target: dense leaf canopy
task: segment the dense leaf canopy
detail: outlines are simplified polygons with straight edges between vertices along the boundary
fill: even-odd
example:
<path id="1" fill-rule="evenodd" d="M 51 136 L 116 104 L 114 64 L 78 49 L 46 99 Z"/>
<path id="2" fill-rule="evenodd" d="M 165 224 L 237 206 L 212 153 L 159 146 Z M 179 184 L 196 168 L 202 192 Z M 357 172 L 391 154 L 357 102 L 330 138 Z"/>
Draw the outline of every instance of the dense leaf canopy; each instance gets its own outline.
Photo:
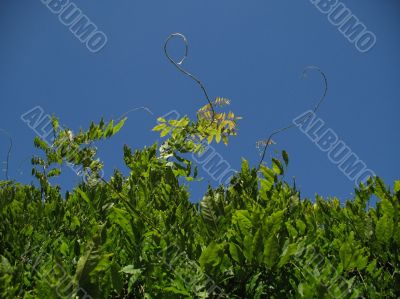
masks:
<path id="1" fill-rule="evenodd" d="M 186 117 L 175 120 L 160 119 L 154 130 L 159 131 L 166 141 L 135 152 L 125 145 L 124 160 L 131 173 L 126 177 L 118 169 L 108 181 L 101 178 L 99 172 L 103 165 L 96 157 L 96 149 L 92 143 L 116 134 L 121 128 L 125 120 L 117 124 L 92 123 L 88 131 L 81 131 L 75 135 L 69 129 L 59 128 L 57 119 L 53 119 L 54 143 L 50 145 L 36 137 L 35 145 L 43 151 L 43 156 L 31 159 L 34 166 L 33 174 L 38 180 L 38 186 L 22 185 L 13 181 L 0 181 L 0 298 L 361 298 L 400 298 L 400 182 L 396 182 L 392 191 L 378 178 L 371 180 L 369 186 L 359 186 L 354 198 L 341 205 L 337 198 L 308 200 L 301 198 L 299 190 L 282 179 L 290 160 L 284 151 L 281 160 L 275 158 L 269 168 L 265 163 L 259 170 L 251 168 L 247 161 L 243 160 L 241 170 L 232 179 L 229 185 L 213 189 L 209 187 L 201 203 L 191 203 L 187 185 L 196 180 L 197 172 L 184 153 L 201 153 L 205 142 L 222 141 L 227 144 L 231 135 L 236 135 L 236 116 L 232 113 L 210 114 L 210 105 L 199 109 L 195 122 Z M 48 180 L 61 174 L 60 165 L 66 162 L 81 166 L 83 172 L 89 173 L 89 178 L 64 195 Z M 379 198 L 376 207 L 368 207 L 372 196 Z"/>

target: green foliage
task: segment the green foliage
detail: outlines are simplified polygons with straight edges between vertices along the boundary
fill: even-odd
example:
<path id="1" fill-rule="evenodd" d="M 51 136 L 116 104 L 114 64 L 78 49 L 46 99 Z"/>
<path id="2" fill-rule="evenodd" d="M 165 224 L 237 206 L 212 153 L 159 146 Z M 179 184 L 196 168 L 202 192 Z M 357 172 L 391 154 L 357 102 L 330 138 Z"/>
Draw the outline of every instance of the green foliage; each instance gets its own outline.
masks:
<path id="1" fill-rule="evenodd" d="M 103 139 L 107 139 L 118 133 L 123 126 L 127 118 L 123 119 L 114 126 L 114 122 L 112 119 L 107 126 L 102 118 L 98 125 L 92 122 L 88 131 L 85 132 L 81 130 L 76 135 L 68 128 L 60 129 L 58 118 L 52 117 L 52 127 L 53 143 L 49 145 L 39 137 L 35 137 L 34 142 L 35 147 L 39 149 L 43 152 L 44 158 L 34 156 L 31 161 L 33 166 L 32 175 L 36 177 L 40 183 L 42 196 L 49 196 L 52 190 L 49 178 L 60 176 L 61 172 L 60 166 L 64 163 L 72 165 L 80 168 L 80 172 L 85 175 L 94 178 L 99 178 L 99 173 L 104 165 L 99 159 L 95 159 L 97 149 L 92 143 Z"/>
<path id="2" fill-rule="evenodd" d="M 125 120 L 116 125 L 112 121 L 107 125 L 102 121 L 75 135 L 69 130 L 60 130 L 57 119 L 53 120 L 54 144 L 48 145 L 37 137 L 34 144 L 44 152 L 44 157 L 33 157 L 34 175 L 39 179 L 40 187 L 0 181 L 0 298 L 360 298 L 398 298 L 400 294 L 400 181 L 395 182 L 393 192 L 378 178 L 370 183 L 372 187 L 356 189 L 355 198 L 341 206 L 337 198 L 325 200 L 317 196 L 315 202 L 301 198 L 298 190 L 282 180 L 289 162 L 288 154 L 282 151 L 282 160 L 273 159 L 270 168 L 262 164 L 259 173 L 243 159 L 241 171 L 233 177 L 229 186 L 208 189 L 200 204 L 190 203 L 187 187 L 179 178 L 193 179 L 196 175 L 191 162 L 181 156 L 185 153 L 202 151 L 202 140 L 228 143 L 228 137 L 236 134 L 236 118 L 233 113 L 212 115 L 207 105 L 199 111 L 196 122 L 186 117 L 176 120 L 159 119 L 159 124 L 153 129 L 168 139 L 159 147 L 155 144 L 145 149 L 132 151 L 128 146 L 124 146 L 124 162 L 131 172 L 126 177 L 116 170 L 110 180 L 97 180 L 96 184 L 81 183 L 62 198 L 59 188 L 50 185 L 49 179 L 60 175 L 59 165 L 68 162 L 98 174 L 103 164 L 95 158 L 96 152 L 92 142 L 111 137 L 120 130 Z M 374 194 L 379 200 L 375 208 L 365 208 Z M 215 106 L 227 104 L 227 100 L 217 98 Z"/>

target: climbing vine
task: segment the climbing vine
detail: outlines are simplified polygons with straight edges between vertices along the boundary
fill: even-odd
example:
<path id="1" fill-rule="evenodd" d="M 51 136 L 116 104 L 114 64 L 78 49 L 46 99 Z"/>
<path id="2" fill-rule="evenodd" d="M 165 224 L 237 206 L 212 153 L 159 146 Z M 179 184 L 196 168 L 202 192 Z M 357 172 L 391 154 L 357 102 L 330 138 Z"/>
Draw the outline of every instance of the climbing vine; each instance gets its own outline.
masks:
<path id="1" fill-rule="evenodd" d="M 108 180 L 99 175 L 104 163 L 97 157 L 97 145 L 116 134 L 123 128 L 126 118 L 106 123 L 102 120 L 76 132 L 59 126 L 58 118 L 52 118 L 53 141 L 50 145 L 37 136 L 33 143 L 42 153 L 32 158 L 33 173 L 38 185 L 24 185 L 9 179 L 0 182 L 0 298 L 374 298 L 400 298 L 400 181 L 395 181 L 391 189 L 379 178 L 370 178 L 369 188 L 357 188 L 353 199 L 342 205 L 337 198 L 302 198 L 297 187 L 285 181 L 284 176 L 290 162 L 288 153 L 284 151 L 267 166 L 262 159 L 258 167 L 253 167 L 243 158 L 241 169 L 231 180 L 229 185 L 208 189 L 199 203 L 191 203 L 187 183 L 197 177 L 197 171 L 185 154 L 202 152 L 207 144 L 224 142 L 227 146 L 231 137 L 237 134 L 239 117 L 227 109 L 230 100 L 219 97 L 211 101 L 202 83 L 182 68 L 183 61 L 173 62 L 166 49 L 168 41 L 176 36 L 188 42 L 183 35 L 175 34 L 168 39 L 165 46 L 166 55 L 175 66 L 198 83 L 206 96 L 207 103 L 197 111 L 195 119 L 185 116 L 175 119 L 159 118 L 153 129 L 162 136 L 162 142 L 138 150 L 124 145 L 122 157 L 129 172 L 125 175 L 118 168 Z M 92 180 L 81 182 L 63 195 L 53 179 L 62 175 L 61 166 L 66 163 L 76 165 L 89 174 Z M 265 153 L 273 135 L 290 128 L 286 127 L 276 131 L 263 143 Z M 367 208 L 373 196 L 379 199 L 376 206 Z"/>

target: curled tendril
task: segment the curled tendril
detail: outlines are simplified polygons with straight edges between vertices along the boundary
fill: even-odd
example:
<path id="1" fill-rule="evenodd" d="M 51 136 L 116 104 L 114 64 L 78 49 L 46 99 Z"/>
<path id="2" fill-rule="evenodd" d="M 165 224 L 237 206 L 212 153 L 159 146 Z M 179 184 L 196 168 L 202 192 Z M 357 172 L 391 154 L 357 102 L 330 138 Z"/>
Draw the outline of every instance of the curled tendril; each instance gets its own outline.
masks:
<path id="1" fill-rule="evenodd" d="M 165 42 L 164 47 L 164 51 L 167 58 L 178 70 L 192 79 L 200 86 L 212 111 L 212 120 L 214 120 L 215 114 L 215 112 L 213 104 L 209 97 L 209 96 L 205 87 L 201 81 L 192 74 L 185 70 L 182 66 L 188 56 L 189 48 L 189 44 L 187 39 L 186 36 L 181 33 L 173 33 L 168 36 L 168 37 Z M 172 39 L 176 37 L 180 38 L 183 40 L 185 47 L 185 52 L 182 58 L 178 61 L 176 61 L 169 55 L 168 50 L 168 43 L 169 43 L 171 39 Z"/>
<path id="2" fill-rule="evenodd" d="M 307 73 L 311 70 L 315 70 L 319 72 L 322 77 L 324 81 L 324 91 L 322 95 L 319 99 L 317 103 L 314 107 L 312 111 L 316 113 L 322 103 L 325 99 L 328 91 L 328 82 L 327 78 L 325 74 L 319 67 L 315 66 L 308 66 L 304 68 L 301 78 L 307 78 Z M 272 140 L 272 137 L 296 126 L 295 124 L 291 124 L 287 126 L 276 130 L 271 133 L 267 140 L 262 142 L 264 144 L 264 148 L 262 154 L 258 167 L 258 171 L 259 170 L 264 160 L 268 146 L 274 143 Z M 313 114 L 311 114 L 305 119 L 309 120 L 307 119 Z"/>
<path id="3" fill-rule="evenodd" d="M 9 180 L 8 174 L 9 168 L 9 163 L 11 152 L 13 145 L 13 141 L 11 136 L 6 130 L 2 129 L 0 129 L 0 133 L 6 135 L 9 141 L 9 148 L 7 153 L 7 157 L 5 163 L 5 170 L 4 168 L 6 180 Z"/>

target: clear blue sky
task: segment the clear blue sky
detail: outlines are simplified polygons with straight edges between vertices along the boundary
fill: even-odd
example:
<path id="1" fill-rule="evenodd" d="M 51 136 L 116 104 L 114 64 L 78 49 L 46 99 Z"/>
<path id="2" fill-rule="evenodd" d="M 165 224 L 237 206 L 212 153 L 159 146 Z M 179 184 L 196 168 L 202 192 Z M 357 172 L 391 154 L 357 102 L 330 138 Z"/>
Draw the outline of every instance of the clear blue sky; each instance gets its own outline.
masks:
<path id="1" fill-rule="evenodd" d="M 329 93 L 318 114 L 363 161 L 389 184 L 399 177 L 400 155 L 399 123 L 400 99 L 400 16 L 400 5 L 397 0 L 342 1 L 377 37 L 376 47 L 366 53 L 360 53 L 328 20 L 309 0 L 293 1 L 270 0 L 244 1 L 235 0 L 177 1 L 75 1 L 76 5 L 108 36 L 108 43 L 102 51 L 92 54 L 58 19 L 41 1 L 2 0 L 0 6 L 0 126 L 13 136 L 14 145 L 10 165 L 10 178 L 27 183 L 31 182 L 29 158 L 35 152 L 32 141 L 35 134 L 20 118 L 21 114 L 39 104 L 48 113 L 57 115 L 63 123 L 74 129 L 87 126 L 91 120 L 116 118 L 129 109 L 145 105 L 158 116 L 174 109 L 194 117 L 194 110 L 206 103 L 203 94 L 196 84 L 180 73 L 165 59 L 162 48 L 165 39 L 171 32 L 182 32 L 189 38 L 190 54 L 185 66 L 203 81 L 212 97 L 223 96 L 232 100 L 231 110 L 242 116 L 239 135 L 232 140 L 228 148 L 222 145 L 217 147 L 218 152 L 235 168 L 239 168 L 241 157 L 247 158 L 254 167 L 257 163 L 259 155 L 254 142 L 268 136 L 271 131 L 285 125 L 302 112 L 311 107 L 324 89 L 318 73 L 311 73 L 307 80 L 299 80 L 302 69 L 308 65 L 318 65 L 326 74 L 329 81 Z M 350 197 L 354 186 L 309 139 L 296 128 L 275 138 L 277 143 L 272 149 L 288 151 L 290 158 L 288 181 L 294 175 L 303 196 L 314 197 L 315 193 L 325 196 Z M 151 130 L 156 120 L 143 111 L 130 113 L 127 124 L 118 136 L 101 146 L 99 155 L 106 165 L 106 176 L 110 175 L 114 167 L 122 167 L 122 145 L 125 143 L 136 149 L 151 144 L 158 138 Z M 205 181 L 193 187 L 193 201 L 199 200 L 210 178 L 202 171 Z M 59 181 L 66 188 L 79 180 L 67 168 Z M 7 139 L 0 134 L 0 161 L 6 159 Z M 170 46 L 175 55 L 179 56 L 179 43 Z M 267 159 L 275 154 L 270 150 Z"/>

